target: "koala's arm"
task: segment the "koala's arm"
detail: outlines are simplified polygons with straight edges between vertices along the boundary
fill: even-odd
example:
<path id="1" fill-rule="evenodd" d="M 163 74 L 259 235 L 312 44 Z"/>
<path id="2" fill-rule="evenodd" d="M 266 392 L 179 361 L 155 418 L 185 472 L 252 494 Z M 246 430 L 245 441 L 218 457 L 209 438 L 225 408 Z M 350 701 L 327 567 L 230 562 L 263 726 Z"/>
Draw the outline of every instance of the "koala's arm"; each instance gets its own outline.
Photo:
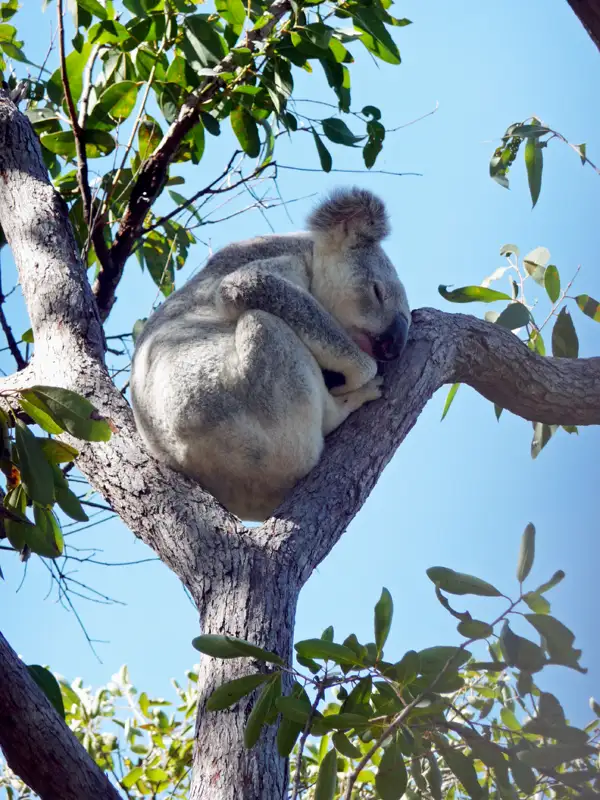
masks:
<path id="1" fill-rule="evenodd" d="M 359 348 L 332 316 L 320 305 L 312 295 L 294 280 L 303 267 L 298 256 L 281 256 L 250 263 L 226 276 L 221 282 L 217 291 L 217 304 L 229 319 L 235 319 L 247 310 L 263 310 L 285 321 L 310 351 L 322 369 L 341 373 L 345 378 L 345 384 L 337 391 L 349 392 L 362 386 L 376 375 L 377 367 L 376 362 Z"/>

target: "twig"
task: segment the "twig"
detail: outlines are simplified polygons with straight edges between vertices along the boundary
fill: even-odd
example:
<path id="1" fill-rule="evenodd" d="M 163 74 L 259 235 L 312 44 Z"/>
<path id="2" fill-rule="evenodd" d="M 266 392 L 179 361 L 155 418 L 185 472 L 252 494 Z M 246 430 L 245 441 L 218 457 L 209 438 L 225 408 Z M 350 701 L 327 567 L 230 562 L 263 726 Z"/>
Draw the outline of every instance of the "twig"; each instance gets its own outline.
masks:
<path id="1" fill-rule="evenodd" d="M 297 758 L 293 791 L 290 800 L 297 800 L 299 794 L 300 788 L 302 757 L 305 745 L 309 734 L 312 721 L 316 712 L 317 707 L 324 695 L 325 688 L 322 680 L 318 686 L 316 696 L 311 706 L 305 726 L 300 739 Z"/>
<path id="2" fill-rule="evenodd" d="M 16 340 L 9 325 L 5 315 L 3 306 L 6 299 L 2 292 L 1 265 L 0 267 L 0 325 L 7 341 L 8 347 L 17 365 L 17 370 L 21 371 L 27 366 L 27 362 L 22 355 L 20 351 Z"/>
<path id="3" fill-rule="evenodd" d="M 408 172 L 397 172 L 385 170 L 375 170 L 343 169 L 337 169 L 333 168 L 329 172 L 356 174 L 383 174 L 397 177 L 408 176 L 414 176 L 423 177 L 422 173 Z M 296 171 L 319 173 L 324 172 L 320 169 L 316 168 L 306 168 L 280 164 L 275 162 L 272 164 L 276 163 L 277 169 L 284 169 Z"/>

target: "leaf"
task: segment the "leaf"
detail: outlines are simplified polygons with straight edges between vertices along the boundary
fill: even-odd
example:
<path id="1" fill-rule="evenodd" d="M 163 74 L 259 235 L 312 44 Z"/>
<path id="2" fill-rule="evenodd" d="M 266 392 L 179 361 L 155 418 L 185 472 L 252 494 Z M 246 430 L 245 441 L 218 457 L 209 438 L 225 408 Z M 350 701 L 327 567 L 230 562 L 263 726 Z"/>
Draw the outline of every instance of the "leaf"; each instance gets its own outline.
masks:
<path id="1" fill-rule="evenodd" d="M 519 789 L 528 796 L 534 793 L 537 782 L 536 775 L 530 767 L 517 757 L 511 758 L 510 767 L 513 779 Z"/>
<path id="2" fill-rule="evenodd" d="M 500 716 L 503 723 L 505 727 L 514 732 L 521 731 L 521 726 L 513 711 L 506 707 L 502 707 L 500 711 Z"/>
<path id="3" fill-rule="evenodd" d="M 156 150 L 162 138 L 162 132 L 160 127 L 156 121 L 147 115 L 141 122 L 138 129 L 138 149 L 140 158 L 143 162 Z"/>
<path id="4" fill-rule="evenodd" d="M 397 65 L 401 63 L 400 53 L 393 39 L 383 23 L 371 8 L 352 4 L 351 13 L 356 27 L 365 32 L 360 38 L 367 50 L 385 62 Z"/>
<path id="5" fill-rule="evenodd" d="M 311 127 L 314 139 L 323 171 L 327 173 L 331 171 L 332 167 L 332 157 L 314 128 Z"/>
<path id="6" fill-rule="evenodd" d="M 556 425 L 549 425 L 545 423 L 533 423 L 534 431 L 531 447 L 531 456 L 535 459 L 550 440 L 558 428 Z"/>
<path id="7" fill-rule="evenodd" d="M 336 731 L 332 737 L 332 742 L 337 751 L 348 758 L 355 759 L 361 758 L 362 754 L 361 750 L 354 745 L 348 738 L 344 732 Z"/>
<path id="8" fill-rule="evenodd" d="M 397 735 L 395 735 L 390 744 L 384 749 L 375 779 L 375 787 L 382 800 L 399 800 L 404 794 L 406 790 L 408 781 L 408 777 L 403 755 L 397 741 Z"/>
<path id="9" fill-rule="evenodd" d="M 337 785 L 337 755 L 335 749 L 330 749 L 322 760 L 319 770 L 314 795 L 314 800 L 332 800 L 335 796 Z"/>
<path id="10" fill-rule="evenodd" d="M 461 783 L 468 794 L 473 800 L 477 800 L 483 796 L 484 792 L 478 780 L 473 761 L 462 753 L 457 750 L 449 748 L 444 748 L 442 752 L 443 757 L 450 769 Z"/>
<path id="11" fill-rule="evenodd" d="M 585 165 L 587 159 L 586 150 L 586 143 L 583 143 L 578 145 L 574 145 L 574 147 L 578 148 L 582 165 Z"/>
<path id="12" fill-rule="evenodd" d="M 161 768 L 152 768 L 146 769 L 145 774 L 145 778 L 152 783 L 158 783 L 166 781 L 169 781 L 169 776 L 167 772 Z"/>
<path id="13" fill-rule="evenodd" d="M 39 665 L 28 665 L 27 668 L 31 677 L 44 693 L 61 718 L 65 720 L 65 710 L 61 690 L 57 680 L 51 672 L 45 668 Z"/>
<path id="14" fill-rule="evenodd" d="M 360 714 L 369 717 L 371 713 L 371 709 L 369 703 L 371 696 L 373 683 L 370 674 L 359 680 L 348 695 L 344 701 L 341 708 L 341 713 L 351 713 Z"/>
<path id="15" fill-rule="evenodd" d="M 45 431 L 51 434 L 59 434 L 64 432 L 64 429 L 54 421 L 45 403 L 40 402 L 38 398 L 31 394 L 26 396 L 26 392 L 22 392 L 19 398 L 19 404 L 24 412 L 28 414 L 34 422 L 38 425 Z"/>
<path id="16" fill-rule="evenodd" d="M 393 601 L 390 593 L 384 586 L 380 598 L 375 607 L 374 616 L 375 641 L 379 655 L 381 654 L 389 633 L 391 626 L 393 614 Z"/>
<path id="17" fill-rule="evenodd" d="M 558 270 L 555 265 L 549 265 L 546 270 L 544 276 L 544 284 L 548 295 L 553 305 L 557 301 L 560 295 L 560 278 Z"/>
<path id="18" fill-rule="evenodd" d="M 523 599 L 530 609 L 536 613 L 545 614 L 549 613 L 550 609 L 550 603 L 541 595 L 534 592 L 529 592 L 523 595 Z"/>
<path id="19" fill-rule="evenodd" d="M 480 596 L 501 596 L 501 593 L 492 585 L 474 576 L 457 572 L 451 569 L 443 567 L 432 567 L 427 570 L 428 576 L 440 589 L 449 593 L 457 595 L 472 594 Z"/>
<path id="20" fill-rule="evenodd" d="M 258 741 L 262 728 L 265 723 L 268 714 L 275 701 L 281 695 L 281 673 L 278 672 L 273 675 L 269 676 L 269 681 L 265 686 L 248 717 L 244 731 L 244 745 L 247 749 L 251 749 Z"/>
<path id="21" fill-rule="evenodd" d="M 136 83 L 132 81 L 122 81 L 109 86 L 103 91 L 98 100 L 98 107 L 101 112 L 105 114 L 110 114 L 113 118 L 121 120 L 128 118 L 135 106 L 137 99 L 138 87 Z"/>
<path id="22" fill-rule="evenodd" d="M 47 461 L 51 464 L 67 463 L 73 461 L 79 451 L 67 444 L 54 439 L 44 438 L 38 438 L 38 441 L 46 457 Z"/>
<path id="23" fill-rule="evenodd" d="M 192 642 L 193 647 L 203 653 L 211 656 L 224 659 L 229 658 L 247 657 L 278 664 L 283 666 L 284 660 L 276 654 L 254 645 L 244 640 L 226 635 L 205 634 L 195 638 Z"/>
<path id="24" fill-rule="evenodd" d="M 440 285 L 437 290 L 445 300 L 456 303 L 484 302 L 487 303 L 502 300 L 511 300 L 510 296 L 502 292 L 479 286 L 469 286 L 463 287 L 449 291 L 445 285 Z"/>
<path id="25" fill-rule="evenodd" d="M 550 259 L 550 253 L 548 249 L 544 247 L 537 247 L 525 256 L 523 260 L 524 265 L 527 272 L 540 286 L 545 287 L 545 269 Z"/>
<path id="26" fill-rule="evenodd" d="M 552 661 L 575 669 L 582 672 L 587 672 L 577 664 L 582 652 L 573 648 L 575 636 L 565 625 L 551 615 L 535 614 L 525 614 L 524 616 L 543 637 L 543 644 Z"/>
<path id="27" fill-rule="evenodd" d="M 258 673 L 245 676 L 241 678 L 229 681 L 215 689 L 210 696 L 206 704 L 207 711 L 215 711 L 224 709 L 233 705 L 268 680 L 270 676 L 267 674 Z"/>
<path id="28" fill-rule="evenodd" d="M 182 27 L 183 38 L 180 46 L 191 68 L 198 73 L 204 68 L 215 66 L 226 56 L 227 50 L 225 43 L 208 20 L 208 15 L 202 14 L 186 15 Z"/>
<path id="29" fill-rule="evenodd" d="M 522 302 L 512 302 L 500 314 L 495 323 L 510 330 L 515 330 L 524 326 L 531 322 L 531 315 L 527 307 Z"/>
<path id="30" fill-rule="evenodd" d="M 600 704 L 596 702 L 594 698 L 590 696 L 589 703 L 591 709 L 598 718 L 600 718 Z"/>
<path id="31" fill-rule="evenodd" d="M 50 411 L 54 420 L 76 438 L 96 442 L 109 440 L 111 436 L 111 431 L 108 421 L 102 417 L 90 402 L 76 393 L 63 388 L 39 385 L 30 388 L 26 394 L 29 400 L 29 391 L 44 402 Z"/>
<path id="32" fill-rule="evenodd" d="M 577 304 L 581 311 L 596 322 L 600 322 L 600 304 L 598 301 L 586 294 L 582 294 L 575 297 Z"/>
<path id="33" fill-rule="evenodd" d="M 98 17 L 103 20 L 108 20 L 108 15 L 106 10 L 101 4 L 98 0 L 77 0 L 77 5 L 81 8 Z"/>
<path id="34" fill-rule="evenodd" d="M 139 779 L 143 777 L 144 772 L 143 768 L 139 767 L 135 767 L 121 779 L 120 783 L 124 788 L 129 789 L 135 785 Z"/>
<path id="35" fill-rule="evenodd" d="M 89 519 L 80 502 L 76 495 L 68 488 L 57 488 L 55 490 L 57 503 L 63 512 L 71 518 L 77 521 L 85 522 Z"/>
<path id="36" fill-rule="evenodd" d="M 492 626 L 485 622 L 473 619 L 469 620 L 464 620 L 459 623 L 457 627 L 458 632 L 463 636 L 469 639 L 476 639 L 487 638 L 493 634 L 493 630 Z"/>
<path id="37" fill-rule="evenodd" d="M 453 401 L 460 386 L 460 383 L 454 383 L 451 387 L 448 393 L 441 418 L 441 421 L 443 421 L 448 412 Z"/>
<path id="38" fill-rule="evenodd" d="M 553 588 L 557 585 L 563 580 L 565 576 L 565 572 L 562 570 L 557 570 L 553 575 L 549 581 L 544 583 L 538 587 L 535 591 L 538 594 L 542 594 L 548 591 Z"/>
<path id="39" fill-rule="evenodd" d="M 521 751 L 517 755 L 518 759 L 527 765 L 537 769 L 552 769 L 560 765 L 577 759 L 595 755 L 597 752 L 595 748 L 589 745 L 581 745 L 558 744 L 543 746 Z"/>
<path id="40" fill-rule="evenodd" d="M 535 527 L 532 523 L 528 523 L 522 536 L 520 551 L 517 569 L 517 580 L 521 583 L 527 578 L 531 570 L 533 564 L 535 553 Z"/>
<path id="41" fill-rule="evenodd" d="M 330 141 L 347 146 L 354 146 L 357 142 L 361 141 L 364 137 L 354 135 L 348 127 L 342 120 L 335 118 L 327 118 L 322 121 L 323 131 L 325 135 Z"/>
<path id="42" fill-rule="evenodd" d="M 527 170 L 528 181 L 532 203 L 532 207 L 535 207 L 541 190 L 543 163 L 543 150 L 538 141 L 534 137 L 529 137 L 526 142 L 525 153 L 525 162 Z"/>
<path id="43" fill-rule="evenodd" d="M 306 658 L 321 660 L 332 660 L 340 664 L 356 665 L 361 663 L 354 652 L 348 647 L 331 642 L 327 642 L 320 639 L 308 639 L 295 644 L 295 649 L 298 654 Z"/>
<path id="44" fill-rule="evenodd" d="M 232 28 L 236 36 L 240 36 L 246 17 L 246 10 L 242 0 L 216 0 L 216 9 L 219 14 Z"/>
<path id="45" fill-rule="evenodd" d="M 23 334 L 22 333 L 21 340 L 26 343 L 33 344 L 34 342 L 34 336 L 32 328 L 28 328 Z"/>
<path id="46" fill-rule="evenodd" d="M 279 754 L 286 759 L 292 751 L 296 741 L 303 729 L 305 723 L 301 723 L 293 721 L 283 716 L 279 724 L 277 735 L 277 747 Z M 307 717 L 310 712 L 311 704 L 307 694 L 303 687 L 299 683 L 295 682 L 292 690 L 291 699 L 295 701 L 299 701 L 306 713 Z M 279 698 L 280 701 L 288 698 Z M 279 711 L 279 705 L 277 707 Z"/>
<path id="47" fill-rule="evenodd" d="M 242 148 L 246 154 L 253 158 L 259 157 L 260 149 L 260 141 L 257 124 L 252 116 L 243 107 L 238 107 L 231 112 L 230 117 L 232 128 Z"/>
<path id="48" fill-rule="evenodd" d="M 560 311 L 552 332 L 552 351 L 554 356 L 560 358 L 577 358 L 579 353 L 579 344 L 577 335 L 570 314 L 564 306 Z"/>
<path id="49" fill-rule="evenodd" d="M 79 53 L 76 49 L 68 55 L 65 61 L 68 80 L 74 104 L 77 105 L 81 95 L 83 87 L 83 79 L 85 67 L 92 50 L 92 44 L 86 42 Z M 60 67 L 55 70 L 49 79 L 46 85 L 47 93 L 50 98 L 56 105 L 61 106 L 64 100 L 64 92 Z"/>
<path id="50" fill-rule="evenodd" d="M 471 656 L 470 652 L 464 649 L 454 646 L 433 646 L 422 650 L 418 652 L 420 666 L 419 670 L 421 674 L 431 677 L 437 675 L 445 666 L 448 663 L 447 671 L 454 671 L 467 662 Z"/>
<path id="51" fill-rule="evenodd" d="M 419 654 L 413 650 L 408 650 L 402 658 L 402 659 L 394 664 L 394 673 L 395 681 L 402 685 L 407 685 L 411 683 L 418 673 L 420 665 Z"/>
<path id="52" fill-rule="evenodd" d="M 508 257 L 513 254 L 518 257 L 520 252 L 518 246 L 511 244 L 506 244 L 501 247 L 500 252 L 500 256 L 505 255 L 504 256 Z"/>
<path id="53" fill-rule="evenodd" d="M 531 673 L 535 673 L 542 669 L 546 661 L 543 650 L 536 644 L 526 639 L 515 634 L 511 629 L 507 621 L 505 621 L 499 639 L 500 645 L 504 659 L 510 666 L 514 666 L 521 670 Z"/>
<path id="54" fill-rule="evenodd" d="M 75 140 L 72 131 L 61 131 L 54 133 L 45 133 L 40 136 L 40 141 L 43 147 L 55 154 L 68 158 L 74 158 L 76 154 Z"/>
<path id="55" fill-rule="evenodd" d="M 56 558 L 62 554 L 64 547 L 63 537 L 57 521 L 52 511 L 34 504 L 34 514 L 35 526 L 27 533 L 27 543 L 32 551 L 41 556 L 49 558 Z"/>
<path id="56" fill-rule="evenodd" d="M 51 468 L 37 439 L 30 430 L 21 420 L 16 419 L 15 439 L 18 456 L 22 482 L 26 493 L 32 500 L 43 506 L 51 506 L 54 500 L 54 482 Z"/>
<path id="57" fill-rule="evenodd" d="M 285 718 L 293 722 L 304 726 L 309 718 L 311 707 L 310 702 L 306 702 L 307 698 L 290 696 L 283 696 L 276 699 L 276 706 Z M 322 721 L 323 717 L 320 712 L 315 711 L 313 717 L 314 720 Z"/>

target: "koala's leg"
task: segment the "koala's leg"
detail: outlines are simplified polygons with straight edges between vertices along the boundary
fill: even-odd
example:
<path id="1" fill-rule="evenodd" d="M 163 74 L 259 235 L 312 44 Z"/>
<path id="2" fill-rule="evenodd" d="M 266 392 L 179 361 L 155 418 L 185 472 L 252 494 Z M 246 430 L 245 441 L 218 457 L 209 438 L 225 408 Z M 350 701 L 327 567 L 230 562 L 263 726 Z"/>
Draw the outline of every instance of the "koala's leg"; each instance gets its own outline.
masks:
<path id="1" fill-rule="evenodd" d="M 326 404 L 323 428 L 324 435 L 328 435 L 345 421 L 349 415 L 360 408 L 366 403 L 381 398 L 381 387 L 384 379 L 380 376 L 377 376 L 363 386 L 358 389 L 343 395 L 332 395 L 328 393 L 328 400 Z"/>
<path id="2" fill-rule="evenodd" d="M 375 377 L 377 370 L 376 362 L 359 348 L 337 322 L 315 299 L 311 294 L 296 282 L 302 268 L 299 257 L 281 256 L 250 264 L 231 273 L 221 282 L 218 292 L 218 303 L 225 315 L 232 319 L 249 310 L 262 310 L 284 321 L 311 352 L 321 368 L 341 373 L 345 378 L 345 386 L 337 388 L 336 394 L 351 392 L 367 383 Z"/>

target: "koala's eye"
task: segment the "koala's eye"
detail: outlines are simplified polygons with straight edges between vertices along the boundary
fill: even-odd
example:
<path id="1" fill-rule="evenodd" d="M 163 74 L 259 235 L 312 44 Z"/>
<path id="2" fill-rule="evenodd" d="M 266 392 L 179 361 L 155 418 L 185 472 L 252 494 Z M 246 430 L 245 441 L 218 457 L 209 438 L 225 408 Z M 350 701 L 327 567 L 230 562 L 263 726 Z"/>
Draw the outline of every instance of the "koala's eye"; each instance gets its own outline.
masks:
<path id="1" fill-rule="evenodd" d="M 384 300 L 384 291 L 383 286 L 380 281 L 375 281 L 372 286 L 373 293 L 376 299 L 379 304 L 383 304 Z"/>

